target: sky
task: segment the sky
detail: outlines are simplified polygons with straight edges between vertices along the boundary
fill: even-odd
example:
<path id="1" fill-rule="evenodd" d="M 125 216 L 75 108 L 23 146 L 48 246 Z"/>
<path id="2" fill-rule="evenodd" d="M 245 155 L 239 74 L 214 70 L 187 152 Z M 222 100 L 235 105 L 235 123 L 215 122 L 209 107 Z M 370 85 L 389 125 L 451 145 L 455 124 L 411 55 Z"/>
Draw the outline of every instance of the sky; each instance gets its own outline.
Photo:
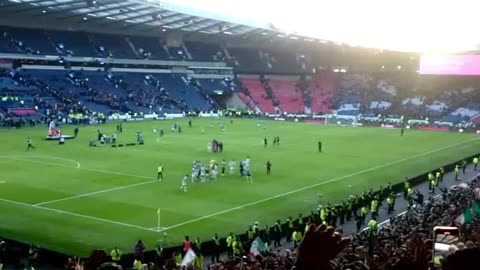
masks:
<path id="1" fill-rule="evenodd" d="M 353 45 L 385 49 L 430 53 L 447 52 L 456 52 L 479 49 L 480 37 L 476 34 L 478 25 L 476 12 L 480 7 L 480 1 L 476 0 L 360 0 L 297 0 L 293 1 L 271 0 L 146 0 L 152 2 L 161 1 L 165 8 L 189 14 L 244 24 L 267 29 L 273 26 L 288 34 L 294 34 Z"/>

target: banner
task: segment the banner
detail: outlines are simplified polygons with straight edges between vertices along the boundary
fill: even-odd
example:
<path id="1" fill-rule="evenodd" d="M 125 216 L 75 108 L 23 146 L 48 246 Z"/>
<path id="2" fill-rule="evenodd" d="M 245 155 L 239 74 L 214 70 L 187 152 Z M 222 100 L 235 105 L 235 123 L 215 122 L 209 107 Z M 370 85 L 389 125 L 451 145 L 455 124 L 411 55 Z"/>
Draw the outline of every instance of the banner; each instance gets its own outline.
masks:
<path id="1" fill-rule="evenodd" d="M 195 252 L 191 249 L 189 249 L 186 253 L 181 263 L 181 266 L 188 266 L 192 264 L 196 257 L 196 256 Z"/>

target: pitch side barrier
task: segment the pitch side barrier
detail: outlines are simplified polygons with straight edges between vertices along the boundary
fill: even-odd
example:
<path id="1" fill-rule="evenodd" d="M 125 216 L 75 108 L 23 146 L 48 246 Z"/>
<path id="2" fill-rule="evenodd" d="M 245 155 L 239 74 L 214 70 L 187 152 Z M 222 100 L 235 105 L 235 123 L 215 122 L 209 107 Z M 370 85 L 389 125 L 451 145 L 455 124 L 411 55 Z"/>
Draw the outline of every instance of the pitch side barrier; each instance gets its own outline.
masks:
<path id="1" fill-rule="evenodd" d="M 7 259 L 6 264 L 21 267 L 21 263 L 24 256 L 18 254 L 28 254 L 29 244 L 24 243 L 8 239 L 4 239 L 7 243 Z M 59 267 L 63 267 L 67 260 L 73 254 L 65 254 L 46 249 L 40 247 L 39 265 L 49 265 Z M 216 252 L 216 247 L 214 241 L 206 241 L 202 243 L 202 254 L 207 256 L 212 255 Z M 429 171 L 414 177 L 408 179 L 415 189 L 415 187 L 423 182 L 426 182 Z M 465 158 L 449 164 L 444 165 L 445 172 L 450 172 L 454 170 L 456 164 L 464 160 L 470 161 L 475 157 L 480 155 L 480 152 L 479 154 L 466 157 Z M 163 254 L 167 258 L 175 252 L 181 252 L 182 246 L 176 246 L 172 247 L 167 247 L 163 249 Z M 126 254 L 122 256 L 122 264 L 129 266 L 133 264 L 133 254 Z M 395 193 L 399 193 L 403 192 L 404 186 L 404 180 L 393 185 L 392 188 Z M 152 250 L 144 253 L 146 261 L 155 261 L 156 251 Z M 221 245 L 220 249 L 222 253 L 227 251 L 226 239 L 225 237 L 220 239 Z M 247 241 L 247 234 L 240 234 L 236 236 L 242 241 Z M 313 212 L 311 212 L 304 216 L 304 224 L 308 221 L 309 215 Z M 287 222 L 282 224 L 282 231 L 287 231 Z M 285 216 L 295 216 L 299 213 L 285 213 Z M 92 256 L 95 256 L 96 252 L 92 250 Z M 84 262 L 90 258 L 83 258 Z M 178 239 L 179 245 L 182 239 Z M 106 250 L 107 254 L 109 254 L 110 250 Z M 314 215 L 318 215 L 316 211 Z M 284 221 L 284 217 L 280 219 Z M 115 238 L 119 236 L 111 236 Z M 259 232 L 262 234 L 263 230 Z"/>

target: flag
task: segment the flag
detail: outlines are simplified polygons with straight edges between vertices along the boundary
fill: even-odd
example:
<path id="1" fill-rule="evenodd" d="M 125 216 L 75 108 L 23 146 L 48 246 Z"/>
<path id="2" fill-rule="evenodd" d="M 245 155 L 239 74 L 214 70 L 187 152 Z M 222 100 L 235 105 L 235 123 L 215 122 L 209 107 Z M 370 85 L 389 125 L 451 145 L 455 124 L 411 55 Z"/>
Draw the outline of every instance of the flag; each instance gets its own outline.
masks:
<path id="1" fill-rule="evenodd" d="M 473 202 L 472 209 L 472 210 L 477 218 L 480 217 L 480 207 L 477 202 Z"/>
<path id="2" fill-rule="evenodd" d="M 196 256 L 195 252 L 191 249 L 189 249 L 186 253 L 180 265 L 183 266 L 188 266 L 192 264 L 196 257 Z"/>
<path id="3" fill-rule="evenodd" d="M 258 237 L 251 243 L 250 253 L 255 256 L 260 255 L 261 252 L 265 252 L 265 245 L 263 241 L 262 241 L 260 237 Z"/>
<path id="4" fill-rule="evenodd" d="M 471 208 L 466 208 L 464 211 L 464 213 L 460 215 L 460 216 L 455 219 L 455 222 L 460 225 L 463 225 L 468 223 L 472 221 L 473 220 L 472 211 L 471 213 Z"/>

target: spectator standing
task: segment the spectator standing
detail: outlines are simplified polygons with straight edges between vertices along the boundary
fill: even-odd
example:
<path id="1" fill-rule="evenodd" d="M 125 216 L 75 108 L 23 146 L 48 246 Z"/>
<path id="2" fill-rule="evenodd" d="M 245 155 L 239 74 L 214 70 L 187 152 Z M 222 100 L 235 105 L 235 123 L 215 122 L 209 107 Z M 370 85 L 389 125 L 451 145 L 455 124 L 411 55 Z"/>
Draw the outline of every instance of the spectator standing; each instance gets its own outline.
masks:
<path id="1" fill-rule="evenodd" d="M 138 258 L 135 258 L 133 264 L 133 270 L 141 270 L 143 269 L 143 265 L 142 261 Z"/>
<path id="2" fill-rule="evenodd" d="M 227 247 L 227 254 L 228 258 L 234 257 L 233 256 L 233 252 L 232 245 L 234 240 L 234 236 L 232 232 L 231 231 L 229 235 L 226 239 Z"/>
<path id="3" fill-rule="evenodd" d="M 457 165 L 459 164 L 455 165 L 454 174 L 455 172 L 455 181 L 456 181 L 460 180 L 458 179 L 459 169 L 459 165 Z"/>
<path id="4" fill-rule="evenodd" d="M 28 251 L 28 264 L 27 269 L 31 269 L 33 270 L 35 266 L 38 259 L 38 247 L 34 245 L 31 245 Z"/>
<path id="5" fill-rule="evenodd" d="M 409 188 L 410 190 L 410 184 L 407 178 L 406 179 L 406 180 L 404 184 L 404 199 L 407 199 L 408 193 Z"/>
<path id="6" fill-rule="evenodd" d="M 115 248 L 110 252 L 110 254 L 112 261 L 113 262 L 118 264 L 121 265 L 121 258 L 122 254 L 121 250 L 117 247 L 113 247 Z"/>
<path id="7" fill-rule="evenodd" d="M 294 242 L 294 248 L 297 248 L 299 246 L 302 239 L 302 233 L 300 231 L 296 230 L 292 233 L 293 244 Z"/>
<path id="8" fill-rule="evenodd" d="M 182 257 L 186 254 L 188 250 L 192 248 L 192 243 L 189 238 L 189 236 L 185 236 L 185 238 L 183 242 Z"/>
<path id="9" fill-rule="evenodd" d="M 221 247 L 220 239 L 217 233 L 215 233 L 212 239 L 214 244 L 212 259 L 212 263 L 218 262 L 217 263 L 221 262 L 220 261 L 220 257 Z"/>
<path id="10" fill-rule="evenodd" d="M 4 262 L 5 264 L 6 252 L 6 242 L 2 240 L 0 240 L 0 270 L 4 269 L 3 268 Z"/>
<path id="11" fill-rule="evenodd" d="M 143 244 L 142 240 L 138 240 L 138 241 L 134 248 L 134 258 L 139 260 L 142 261 L 143 261 L 143 254 L 145 247 L 144 242 Z"/>

